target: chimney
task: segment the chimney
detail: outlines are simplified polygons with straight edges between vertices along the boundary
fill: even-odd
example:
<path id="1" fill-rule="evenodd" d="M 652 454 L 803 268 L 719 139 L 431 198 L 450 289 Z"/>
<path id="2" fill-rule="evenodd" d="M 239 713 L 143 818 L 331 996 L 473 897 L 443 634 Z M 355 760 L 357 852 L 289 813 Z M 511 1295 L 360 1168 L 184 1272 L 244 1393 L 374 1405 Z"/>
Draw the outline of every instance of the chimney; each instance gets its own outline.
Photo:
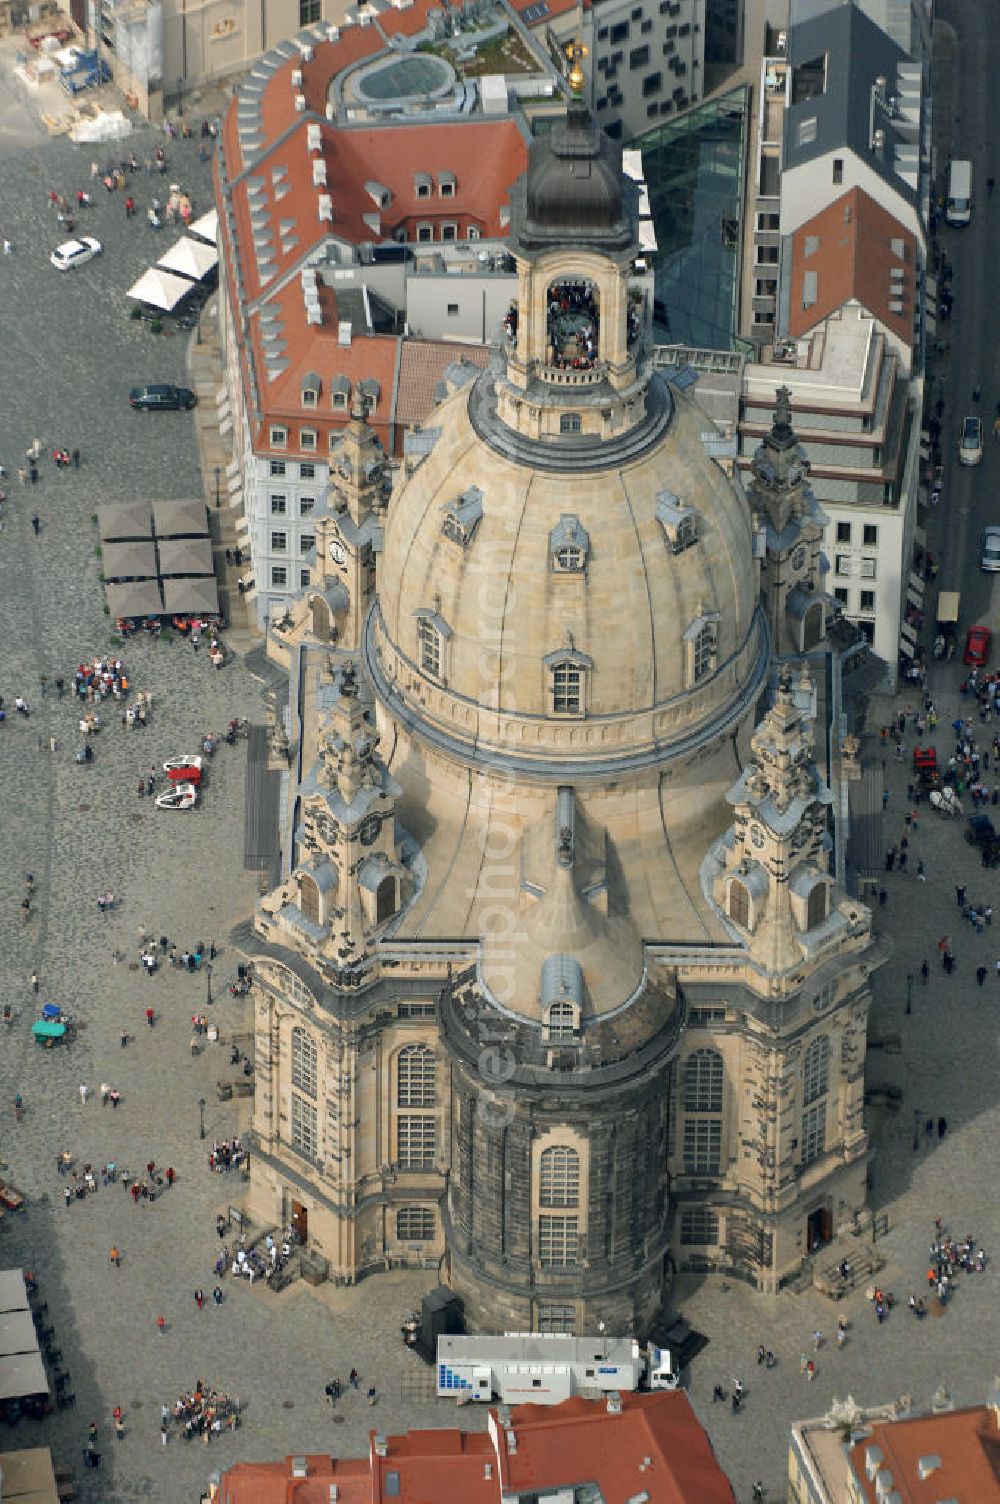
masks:
<path id="1" fill-rule="evenodd" d="M 291 1470 L 292 1477 L 296 1479 L 304 1479 L 308 1477 L 308 1466 L 305 1456 L 292 1457 Z"/>
<path id="2" fill-rule="evenodd" d="M 374 1445 L 376 1456 L 385 1459 L 388 1455 L 388 1447 L 387 1436 L 382 1433 L 376 1433 L 374 1440 Z"/>

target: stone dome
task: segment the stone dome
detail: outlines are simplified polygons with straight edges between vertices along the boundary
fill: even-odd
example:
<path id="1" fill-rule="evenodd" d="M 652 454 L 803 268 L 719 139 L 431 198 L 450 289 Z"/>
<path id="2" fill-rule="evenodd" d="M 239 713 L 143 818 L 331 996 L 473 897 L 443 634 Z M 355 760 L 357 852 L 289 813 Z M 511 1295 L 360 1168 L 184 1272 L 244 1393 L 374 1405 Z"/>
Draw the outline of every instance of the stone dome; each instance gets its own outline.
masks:
<path id="1" fill-rule="evenodd" d="M 657 442 L 616 468 L 562 474 L 505 458 L 483 442 L 471 422 L 469 389 L 455 391 L 433 415 L 434 447 L 397 487 L 389 509 L 379 573 L 379 596 L 367 634 L 366 654 L 376 690 L 392 716 L 463 761 L 490 760 L 533 776 L 583 776 L 638 759 L 648 765 L 686 754 L 746 712 L 764 673 L 767 645 L 758 599 L 751 521 L 744 498 L 706 453 L 701 436 L 706 420 L 689 398 L 675 393 L 671 418 Z M 577 676 L 583 703 L 555 704 L 559 668 Z M 422 657 L 422 634 L 432 638 L 431 673 Z"/>
<path id="2" fill-rule="evenodd" d="M 638 195 L 631 181 L 622 174 L 622 149 L 594 124 L 584 103 L 575 100 L 569 107 L 565 120 L 554 126 L 550 134 L 535 141 L 529 151 L 527 171 L 512 194 L 511 244 L 515 252 L 554 246 L 598 247 L 609 252 L 625 249 L 632 242 Z"/>

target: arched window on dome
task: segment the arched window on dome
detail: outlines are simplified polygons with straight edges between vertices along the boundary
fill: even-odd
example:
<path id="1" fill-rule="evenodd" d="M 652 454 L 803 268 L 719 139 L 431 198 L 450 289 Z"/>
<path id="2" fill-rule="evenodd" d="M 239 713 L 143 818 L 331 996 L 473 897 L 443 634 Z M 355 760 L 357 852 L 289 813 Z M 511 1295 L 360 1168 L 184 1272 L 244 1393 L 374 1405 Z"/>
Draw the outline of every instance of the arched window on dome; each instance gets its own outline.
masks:
<path id="1" fill-rule="evenodd" d="M 600 312 L 598 287 L 587 279 L 563 278 L 549 285 L 546 300 L 546 319 L 548 358 L 547 363 L 559 369 L 587 370 L 592 368 L 600 358 Z"/>
<path id="2" fill-rule="evenodd" d="M 548 654 L 543 661 L 549 677 L 549 702 L 551 714 L 555 716 L 572 717 L 583 717 L 587 712 L 588 675 L 592 667 L 592 659 L 570 647 Z"/>
<path id="3" fill-rule="evenodd" d="M 452 636 L 451 629 L 437 610 L 420 609 L 416 613 L 417 662 L 421 671 L 433 678 L 442 682 L 446 679 L 448 647 Z"/>
<path id="4" fill-rule="evenodd" d="M 557 525 L 551 531 L 549 537 L 549 554 L 551 571 L 556 574 L 585 574 L 589 560 L 590 544 L 589 534 L 574 514 L 562 514 Z"/>
<path id="5" fill-rule="evenodd" d="M 693 687 L 710 677 L 717 667 L 718 651 L 718 629 L 719 613 L 700 611 L 683 633 L 687 687 Z"/>

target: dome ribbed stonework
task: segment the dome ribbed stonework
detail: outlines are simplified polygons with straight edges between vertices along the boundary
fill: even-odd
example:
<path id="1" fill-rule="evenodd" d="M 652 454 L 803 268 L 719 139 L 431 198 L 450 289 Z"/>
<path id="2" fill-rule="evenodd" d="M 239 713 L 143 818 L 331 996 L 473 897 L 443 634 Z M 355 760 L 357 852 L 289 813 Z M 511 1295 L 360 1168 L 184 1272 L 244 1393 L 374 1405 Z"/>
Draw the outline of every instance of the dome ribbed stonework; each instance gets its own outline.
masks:
<path id="1" fill-rule="evenodd" d="M 707 457 L 701 438 L 704 420 L 690 401 L 678 396 L 668 431 L 641 458 L 615 472 L 546 475 L 500 457 L 479 440 L 468 418 L 469 391 L 461 389 L 436 412 L 437 443 L 391 502 L 379 575 L 379 602 L 368 640 L 374 674 L 408 710 L 419 730 L 438 731 L 480 754 L 492 748 L 499 757 L 578 760 L 668 752 L 734 713 L 761 670 L 766 650 L 759 620 L 750 520 L 746 505 L 722 471 Z M 554 714 L 553 673 L 559 659 L 581 667 L 586 704 L 580 716 Z M 459 497 L 481 493 L 481 512 L 471 537 L 459 542 L 447 520 Z M 431 620 L 440 634 L 441 664 L 437 677 L 420 670 L 420 621 Z M 570 527 L 587 541 L 579 572 L 560 572 L 553 552 Z M 691 639 L 700 622 L 709 624 L 716 645 L 712 665 L 694 680 Z M 695 541 L 675 550 L 677 517 L 688 512 Z"/>

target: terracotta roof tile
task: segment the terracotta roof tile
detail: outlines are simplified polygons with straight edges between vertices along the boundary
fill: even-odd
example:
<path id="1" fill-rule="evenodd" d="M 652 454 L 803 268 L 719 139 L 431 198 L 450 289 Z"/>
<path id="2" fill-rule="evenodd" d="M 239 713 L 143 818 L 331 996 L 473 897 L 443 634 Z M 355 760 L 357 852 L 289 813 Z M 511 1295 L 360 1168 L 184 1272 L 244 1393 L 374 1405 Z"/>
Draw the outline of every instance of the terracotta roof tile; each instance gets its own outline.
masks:
<path id="1" fill-rule="evenodd" d="M 489 359 L 489 352 L 484 346 L 409 339 L 403 342 L 399 371 L 395 418 L 401 429 L 424 421 L 436 405 L 436 390 L 447 369 L 453 362 L 464 360 L 485 369 Z"/>
<path id="2" fill-rule="evenodd" d="M 937 1504 L 946 1499 L 965 1504 L 1000 1504 L 1000 1430 L 995 1410 L 989 1406 L 979 1407 L 873 1425 L 870 1435 L 850 1449 L 850 1461 L 864 1498 L 876 1504 L 876 1481 L 869 1478 L 865 1460 L 869 1448 L 877 1448 L 882 1458 L 880 1467 L 890 1473 L 901 1504 Z M 937 1462 L 920 1478 L 920 1459 Z"/>
<path id="3" fill-rule="evenodd" d="M 912 341 L 916 279 L 916 242 L 912 233 L 860 188 L 854 188 L 834 201 L 798 229 L 792 237 L 791 280 L 789 335 L 802 337 L 850 299 L 858 301 L 884 325 L 908 344 Z M 901 242 L 902 256 L 893 251 L 892 241 Z M 902 278 L 892 279 L 892 268 L 902 268 Z M 902 312 L 894 312 L 891 303 L 902 302 Z"/>

